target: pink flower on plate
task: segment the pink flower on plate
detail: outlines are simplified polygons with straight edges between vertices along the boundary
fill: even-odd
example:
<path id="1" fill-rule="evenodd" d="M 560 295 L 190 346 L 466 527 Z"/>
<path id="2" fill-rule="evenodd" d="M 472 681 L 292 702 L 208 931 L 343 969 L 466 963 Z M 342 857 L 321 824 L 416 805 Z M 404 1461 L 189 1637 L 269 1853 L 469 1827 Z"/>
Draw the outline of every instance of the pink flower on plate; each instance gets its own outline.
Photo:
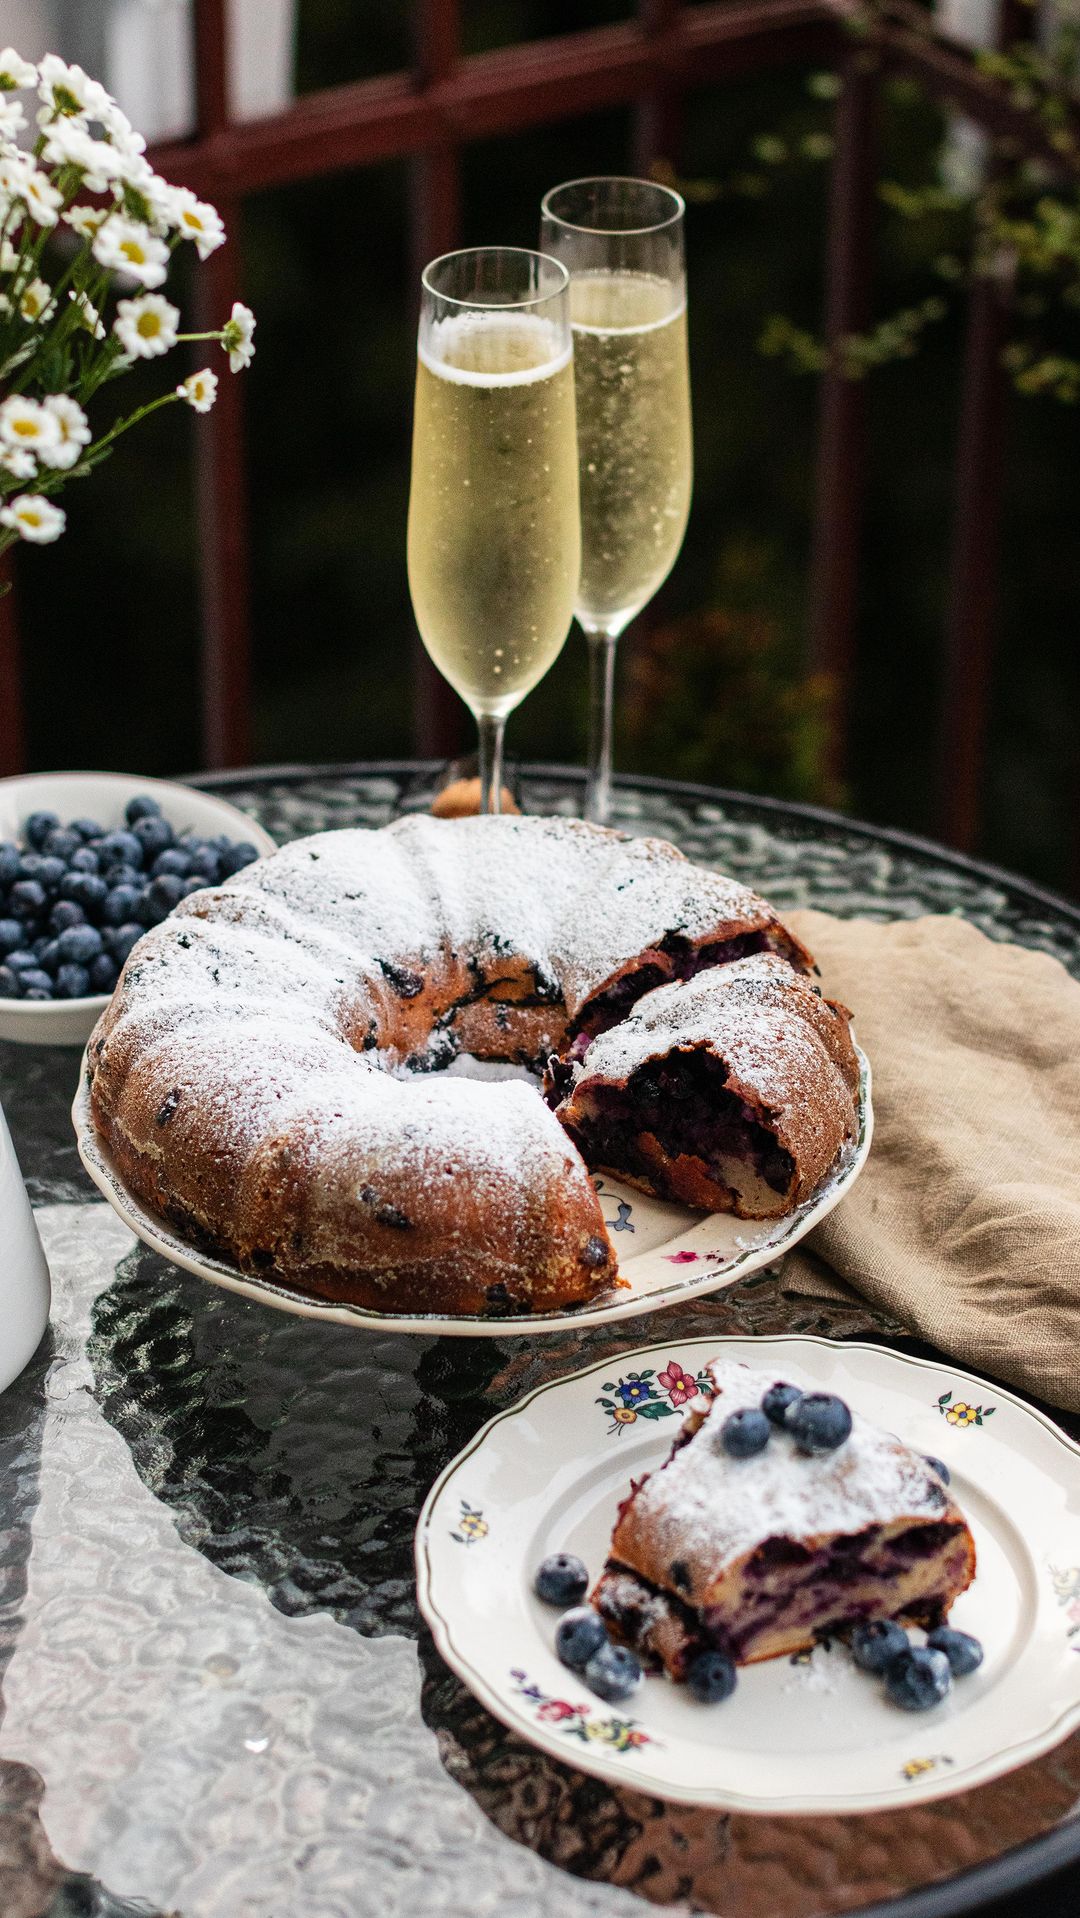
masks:
<path id="1" fill-rule="evenodd" d="M 562 1700 L 551 1699 L 544 1702 L 539 1708 L 537 1714 L 538 1719 L 545 1722 L 559 1722 L 568 1718 L 587 1715 L 588 1706 L 574 1705 Z"/>
<path id="2" fill-rule="evenodd" d="M 668 1361 L 667 1366 L 657 1376 L 657 1383 L 667 1392 L 673 1406 L 680 1406 L 696 1395 L 698 1389 L 696 1379 L 684 1371 L 679 1362 L 673 1359 Z"/>
<path id="3" fill-rule="evenodd" d="M 679 1264 L 685 1264 L 697 1261 L 701 1255 L 696 1251 L 684 1249 L 669 1255 L 663 1255 L 668 1262 Z"/>

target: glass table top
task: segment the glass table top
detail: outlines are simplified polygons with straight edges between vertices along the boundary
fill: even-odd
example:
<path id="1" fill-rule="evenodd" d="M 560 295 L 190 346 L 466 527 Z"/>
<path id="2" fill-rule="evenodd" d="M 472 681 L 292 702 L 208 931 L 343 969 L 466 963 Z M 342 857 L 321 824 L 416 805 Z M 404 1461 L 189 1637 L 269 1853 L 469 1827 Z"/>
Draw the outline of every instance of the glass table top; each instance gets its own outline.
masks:
<path id="1" fill-rule="evenodd" d="M 487 1419 L 540 1382 L 653 1338 L 656 1321 L 478 1340 L 355 1333 L 274 1313 L 177 1271 L 136 1242 L 94 1192 L 77 1161 L 68 1113 L 78 1068 L 77 1051 L 0 1046 L 0 1090 L 53 1273 L 53 1324 L 34 1362 L 0 1400 L 0 1912 L 178 1915 L 192 1918 L 327 1918 L 372 1910 L 578 1918 L 655 1906 L 744 1918 L 822 1918 L 899 1898 L 896 1915 L 969 1910 L 1080 1853 L 1080 1737 L 996 1784 L 904 1812 L 839 1819 L 729 1817 L 674 1807 L 593 1780 L 531 1749 L 494 1721 L 440 1661 L 416 1612 L 411 1557 L 415 1516 L 436 1474 Z M 659 835 L 752 883 L 775 903 L 884 918 L 959 911 L 988 933 L 1051 952 L 1080 978 L 1080 912 L 1016 879 L 856 822 L 693 787 L 622 781 L 614 824 Z M 216 784 L 282 840 L 337 825 L 374 825 L 431 802 L 435 767 L 402 765 L 241 773 Z M 794 1330 L 915 1345 L 870 1305 L 785 1298 L 771 1270 L 663 1315 L 671 1338 Z M 517 781 L 528 811 L 576 811 L 580 781 L 554 769 L 522 768 Z"/>

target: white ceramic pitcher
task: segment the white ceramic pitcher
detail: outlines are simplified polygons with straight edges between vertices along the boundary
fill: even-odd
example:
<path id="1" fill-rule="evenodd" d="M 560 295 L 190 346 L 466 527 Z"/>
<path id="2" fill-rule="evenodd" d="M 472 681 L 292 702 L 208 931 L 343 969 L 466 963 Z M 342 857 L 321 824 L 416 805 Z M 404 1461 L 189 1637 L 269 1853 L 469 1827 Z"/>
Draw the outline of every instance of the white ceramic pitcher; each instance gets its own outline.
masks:
<path id="1" fill-rule="evenodd" d="M 0 1107 L 0 1391 L 7 1387 L 20 1373 L 31 1358 L 47 1325 L 50 1305 L 50 1276 L 30 1203 L 3 1112 Z"/>

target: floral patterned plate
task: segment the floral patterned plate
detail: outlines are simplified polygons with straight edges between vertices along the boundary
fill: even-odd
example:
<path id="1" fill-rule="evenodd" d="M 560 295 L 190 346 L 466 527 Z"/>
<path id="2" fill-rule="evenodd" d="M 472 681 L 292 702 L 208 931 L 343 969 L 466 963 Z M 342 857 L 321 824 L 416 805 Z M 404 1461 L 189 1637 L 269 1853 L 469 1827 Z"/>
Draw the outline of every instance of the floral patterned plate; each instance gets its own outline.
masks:
<path id="1" fill-rule="evenodd" d="M 709 1215 L 657 1201 L 612 1180 L 595 1178 L 608 1228 L 619 1255 L 619 1274 L 627 1285 L 591 1306 L 542 1316 L 389 1314 L 307 1298 L 268 1278 L 247 1276 L 228 1262 L 197 1250 L 128 1191 L 91 1120 L 85 1058 L 72 1113 L 82 1164 L 115 1212 L 144 1243 L 181 1268 L 262 1303 L 306 1317 L 375 1329 L 463 1336 L 505 1336 L 508 1331 L 560 1331 L 568 1324 L 596 1324 L 654 1312 L 696 1295 L 709 1293 L 777 1260 L 838 1204 L 864 1166 L 872 1138 L 871 1073 L 861 1050 L 857 1140 L 812 1197 L 784 1220 L 744 1221 L 725 1214 Z"/>
<path id="2" fill-rule="evenodd" d="M 755 1339 L 697 1339 L 625 1353 L 540 1388 L 486 1425 L 440 1477 L 425 1502 L 415 1538 L 419 1602 L 443 1657 L 486 1706 L 518 1734 L 571 1765 L 647 1795 L 722 1809 L 825 1814 L 883 1810 L 965 1790 L 1038 1756 L 1080 1723 L 1080 1448 L 1016 1396 L 953 1368 L 868 1345 L 793 1336 Z M 532 1594 L 534 1568 L 552 1550 L 575 1551 L 596 1576 L 603 1563 L 617 1507 L 631 1481 L 662 1464 L 702 1368 L 721 1349 L 776 1377 L 837 1392 L 868 1417 L 949 1464 L 954 1491 L 973 1529 L 979 1558 L 976 1579 L 953 1609 L 952 1622 L 983 1640 L 986 1661 L 938 1707 L 916 1716 L 890 1705 L 878 1683 L 858 1673 L 842 1643 L 743 1669 L 734 1697 L 721 1706 L 703 1707 L 663 1677 L 651 1677 L 621 1709 L 601 1702 L 554 1655 L 556 1613 Z"/>

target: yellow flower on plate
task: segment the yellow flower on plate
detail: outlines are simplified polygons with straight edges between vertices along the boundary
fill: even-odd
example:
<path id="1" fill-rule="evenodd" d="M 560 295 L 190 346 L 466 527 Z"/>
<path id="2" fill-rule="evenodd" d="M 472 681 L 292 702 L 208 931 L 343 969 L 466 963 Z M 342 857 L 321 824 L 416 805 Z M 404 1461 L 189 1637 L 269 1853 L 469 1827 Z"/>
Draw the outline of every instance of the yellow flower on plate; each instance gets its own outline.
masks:
<path id="1" fill-rule="evenodd" d="M 951 1424 L 965 1426 L 975 1423 L 977 1419 L 977 1412 L 976 1408 L 962 1401 L 958 1401 L 946 1408 L 945 1413 L 946 1420 Z"/>

